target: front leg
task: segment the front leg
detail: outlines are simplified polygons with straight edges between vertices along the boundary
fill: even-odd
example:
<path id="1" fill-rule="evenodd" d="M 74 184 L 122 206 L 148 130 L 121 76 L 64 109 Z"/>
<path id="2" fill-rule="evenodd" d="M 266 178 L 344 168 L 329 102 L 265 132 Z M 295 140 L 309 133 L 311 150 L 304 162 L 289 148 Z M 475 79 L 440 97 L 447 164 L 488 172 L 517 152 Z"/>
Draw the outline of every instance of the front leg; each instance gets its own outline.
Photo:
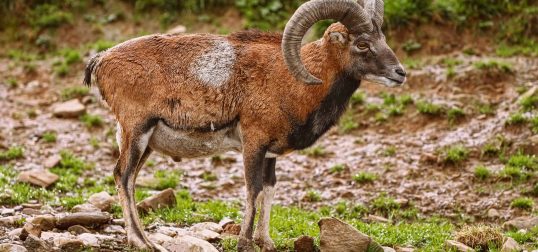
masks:
<path id="1" fill-rule="evenodd" d="M 266 153 L 266 148 L 261 146 L 247 146 L 242 147 L 244 148 L 243 154 L 244 162 L 244 172 L 247 196 L 245 206 L 244 219 L 241 228 L 238 245 L 238 252 L 255 252 L 253 241 L 253 227 L 256 211 L 256 200 L 263 188 L 263 166 Z"/>
<path id="2" fill-rule="evenodd" d="M 262 252 L 276 252 L 276 249 L 272 240 L 269 234 L 269 225 L 272 202 L 274 195 L 274 187 L 276 183 L 275 166 L 276 162 L 276 158 L 266 158 L 264 162 L 263 169 L 263 190 L 259 198 L 260 208 L 260 214 L 254 236 L 255 243 L 261 248 L 262 248 Z"/>

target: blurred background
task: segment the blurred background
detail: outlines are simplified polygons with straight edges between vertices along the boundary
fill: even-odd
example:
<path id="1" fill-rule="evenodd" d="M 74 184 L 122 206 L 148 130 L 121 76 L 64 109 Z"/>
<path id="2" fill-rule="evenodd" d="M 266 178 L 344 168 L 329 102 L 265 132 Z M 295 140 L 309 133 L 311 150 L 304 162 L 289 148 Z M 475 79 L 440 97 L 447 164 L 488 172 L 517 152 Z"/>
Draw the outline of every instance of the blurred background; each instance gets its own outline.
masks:
<path id="1" fill-rule="evenodd" d="M 279 250 L 292 252 L 295 239 L 302 235 L 310 235 L 319 246 L 317 222 L 322 216 L 338 216 L 382 244 L 400 251 L 446 251 L 446 240 L 456 240 L 481 251 L 499 251 L 510 236 L 522 250 L 538 250 L 538 86 L 538 0 L 385 0 L 385 22 L 383 28 L 388 41 L 411 75 L 404 88 L 390 89 L 365 82 L 353 97 L 349 109 L 335 128 L 312 148 L 286 156 L 278 161 L 276 202 L 271 221 L 271 234 Z M 212 33 L 225 35 L 245 29 L 280 32 L 296 8 L 305 1 L 293 0 L 67 0 L 2 0 L 0 7 L 0 243 L 23 243 L 16 231 L 37 215 L 48 213 L 56 215 L 77 211 L 96 194 L 104 192 L 112 197 L 109 206 L 102 209 L 116 219 L 121 218 L 121 210 L 116 202 L 112 172 L 118 153 L 115 137 L 115 122 L 110 113 L 82 83 L 84 66 L 90 56 L 131 38 L 154 33 Z M 178 201 L 163 209 L 155 209 L 142 217 L 153 233 L 163 226 L 187 227 L 203 221 L 220 222 L 225 216 L 240 223 L 243 193 L 242 157 L 234 152 L 209 158 L 176 162 L 164 156 L 153 153 L 138 178 L 136 199 L 141 201 L 168 188 L 174 189 Z M 119 250 L 124 249 L 124 233 L 100 225 L 90 231 L 111 238 L 108 242 L 83 246 Z M 235 237 L 222 235 L 211 243 L 221 251 L 234 251 Z M 309 36 L 310 41 L 320 38 L 331 20 L 316 23 Z M 56 237 L 65 230 L 55 228 L 47 237 Z"/>

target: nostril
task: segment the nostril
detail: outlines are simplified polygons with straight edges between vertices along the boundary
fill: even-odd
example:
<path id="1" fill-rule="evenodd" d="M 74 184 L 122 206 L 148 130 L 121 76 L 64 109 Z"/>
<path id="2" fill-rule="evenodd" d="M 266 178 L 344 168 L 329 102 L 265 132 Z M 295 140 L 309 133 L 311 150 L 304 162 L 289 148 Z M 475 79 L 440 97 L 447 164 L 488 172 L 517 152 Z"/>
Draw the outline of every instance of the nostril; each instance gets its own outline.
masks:
<path id="1" fill-rule="evenodd" d="M 394 71 L 399 75 L 404 77 L 406 76 L 406 72 L 401 68 L 398 68 Z"/>

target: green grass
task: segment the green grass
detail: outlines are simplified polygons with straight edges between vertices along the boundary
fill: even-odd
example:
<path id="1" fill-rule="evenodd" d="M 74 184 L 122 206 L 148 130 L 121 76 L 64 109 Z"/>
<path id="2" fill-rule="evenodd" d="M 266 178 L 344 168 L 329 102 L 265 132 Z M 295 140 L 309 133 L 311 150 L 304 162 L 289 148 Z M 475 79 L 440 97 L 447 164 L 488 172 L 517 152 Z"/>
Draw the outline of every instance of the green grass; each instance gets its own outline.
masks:
<path id="1" fill-rule="evenodd" d="M 343 164 L 337 164 L 333 166 L 329 169 L 329 173 L 333 174 L 337 174 L 342 173 L 345 169 L 346 166 Z"/>
<path id="2" fill-rule="evenodd" d="M 350 102 L 353 107 L 360 105 L 363 105 L 366 99 L 366 95 L 364 92 L 358 91 L 354 93 L 350 99 Z"/>
<path id="3" fill-rule="evenodd" d="M 370 205 L 371 210 L 375 212 L 375 213 L 379 213 L 385 216 L 389 216 L 401 208 L 400 204 L 396 202 L 394 198 L 391 197 L 386 195 L 385 193 L 382 193 L 375 198 L 370 202 L 371 206 Z"/>
<path id="4" fill-rule="evenodd" d="M 339 122 L 338 126 L 340 133 L 345 134 L 350 132 L 358 128 L 359 127 L 359 123 L 357 122 L 356 121 L 353 116 L 353 112 L 350 110 L 348 110 L 341 118 Z"/>
<path id="5" fill-rule="evenodd" d="M 103 40 L 98 40 L 90 45 L 90 48 L 92 48 L 98 52 L 104 51 L 112 47 L 116 44 L 117 44 L 116 42 Z"/>
<path id="6" fill-rule="evenodd" d="M 85 114 L 80 117 L 80 121 L 88 128 L 101 127 L 104 123 L 104 122 L 101 116 L 97 115 Z"/>
<path id="7" fill-rule="evenodd" d="M 32 26 L 42 29 L 47 28 L 56 28 L 62 25 L 71 23 L 73 18 L 71 13 L 61 10 L 58 6 L 51 4 L 42 4 L 34 8 L 30 13 L 31 19 L 29 19 Z"/>
<path id="8" fill-rule="evenodd" d="M 531 95 L 521 99 L 520 104 L 523 110 L 526 111 L 531 111 L 537 108 L 538 108 L 538 95 Z"/>
<path id="9" fill-rule="evenodd" d="M 24 150 L 22 147 L 18 146 L 13 146 L 8 149 L 9 150 L 4 151 L 0 151 L 0 161 L 8 161 L 18 159 L 24 157 Z"/>
<path id="10" fill-rule="evenodd" d="M 397 152 L 397 148 L 394 146 L 390 146 L 388 147 L 383 151 L 383 155 L 387 157 L 395 156 Z"/>
<path id="11" fill-rule="evenodd" d="M 212 172 L 208 171 L 207 171 L 202 174 L 202 179 L 205 181 L 214 181 L 218 180 L 218 178 L 216 174 Z"/>
<path id="12" fill-rule="evenodd" d="M 313 190 L 309 190 L 304 197 L 304 200 L 308 202 L 320 202 L 321 200 L 321 196 L 319 192 Z"/>
<path id="13" fill-rule="evenodd" d="M 157 184 L 154 188 L 154 189 L 159 190 L 163 190 L 169 188 L 176 188 L 181 178 L 182 173 L 179 171 L 173 170 L 175 171 L 169 171 L 159 170 L 154 173 L 154 177 L 157 178 Z"/>
<path id="14" fill-rule="evenodd" d="M 89 90 L 87 87 L 81 86 L 72 86 L 74 87 L 69 87 L 62 90 L 60 94 L 60 95 L 63 101 L 68 100 L 76 98 L 81 98 L 89 94 Z"/>
<path id="15" fill-rule="evenodd" d="M 487 143 L 482 147 L 481 152 L 481 156 L 484 157 L 497 157 L 502 151 L 500 147 L 493 143 Z"/>
<path id="16" fill-rule="evenodd" d="M 328 154 L 326 150 L 321 146 L 315 146 L 304 150 L 302 150 L 299 152 L 300 154 L 315 158 L 324 157 L 326 157 Z"/>
<path id="17" fill-rule="evenodd" d="M 514 199 L 511 203 L 511 207 L 516 208 L 527 210 L 532 210 L 533 206 L 534 206 L 534 202 L 532 198 L 522 197 Z"/>
<path id="18" fill-rule="evenodd" d="M 473 66 L 477 69 L 487 71 L 495 70 L 500 71 L 506 73 L 511 73 L 513 72 L 513 68 L 511 64 L 504 62 L 494 60 L 490 60 L 488 61 L 479 61 L 474 63 Z"/>
<path id="19" fill-rule="evenodd" d="M 479 179 L 480 180 L 485 180 L 491 176 L 491 171 L 486 167 L 482 165 L 478 165 L 480 166 L 475 167 L 474 172 L 475 177 Z"/>
<path id="20" fill-rule="evenodd" d="M 373 183 L 378 177 L 376 174 L 368 172 L 359 172 L 352 177 L 353 181 L 354 181 L 360 184 Z"/>
<path id="21" fill-rule="evenodd" d="M 527 178 L 528 174 L 526 173 L 520 168 L 518 167 L 506 166 L 502 169 L 504 170 L 501 170 L 499 175 L 504 178 L 509 178 L 515 180 L 523 180 Z"/>
<path id="22" fill-rule="evenodd" d="M 467 160 L 469 155 L 469 151 L 465 146 L 461 145 L 454 145 L 456 146 L 451 146 L 443 149 L 442 154 L 442 159 L 445 164 L 457 165 Z"/>
<path id="23" fill-rule="evenodd" d="M 538 116 L 533 117 L 530 121 L 531 129 L 534 134 L 538 134 Z"/>
<path id="24" fill-rule="evenodd" d="M 528 121 L 528 119 L 521 113 L 515 113 L 511 115 L 510 116 L 505 123 L 505 125 L 511 126 L 516 125 L 522 125 L 527 123 Z"/>
<path id="25" fill-rule="evenodd" d="M 507 163 L 507 166 L 515 167 L 531 171 L 537 171 L 538 169 L 538 158 L 534 156 L 517 153 L 519 154 L 512 155 L 509 159 Z"/>
<path id="26" fill-rule="evenodd" d="M 439 105 L 434 104 L 429 102 L 423 101 L 418 101 L 416 104 L 417 110 L 422 114 L 433 116 L 437 116 L 441 114 L 442 113 L 444 109 Z"/>
<path id="27" fill-rule="evenodd" d="M 57 137 L 55 132 L 51 131 L 46 131 L 48 132 L 43 133 L 42 138 L 43 141 L 47 143 L 55 143 L 57 141 Z"/>
<path id="28" fill-rule="evenodd" d="M 495 114 L 495 109 L 494 105 L 487 103 L 477 103 L 476 105 L 476 109 L 480 114 L 489 116 Z"/>
<path id="29" fill-rule="evenodd" d="M 460 108 L 454 107 L 449 109 L 448 109 L 446 113 L 447 113 L 447 117 L 450 124 L 452 124 L 456 122 L 458 120 L 464 117 L 465 117 L 465 112 Z"/>

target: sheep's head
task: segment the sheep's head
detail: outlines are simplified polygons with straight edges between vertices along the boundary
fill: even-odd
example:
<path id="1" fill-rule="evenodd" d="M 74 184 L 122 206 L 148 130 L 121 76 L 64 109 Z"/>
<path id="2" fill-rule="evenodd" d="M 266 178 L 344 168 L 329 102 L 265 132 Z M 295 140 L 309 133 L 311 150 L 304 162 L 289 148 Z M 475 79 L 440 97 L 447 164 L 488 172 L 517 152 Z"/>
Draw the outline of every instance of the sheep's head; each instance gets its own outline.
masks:
<path id="1" fill-rule="evenodd" d="M 300 51 L 302 39 L 307 30 L 316 22 L 325 19 L 335 19 L 343 25 L 331 25 L 324 35 L 324 42 L 338 44 L 349 60 L 345 69 L 353 74 L 355 78 L 370 81 L 392 87 L 402 85 L 406 79 L 406 72 L 391 49 L 387 44 L 382 30 L 384 6 L 383 0 L 312 0 L 302 5 L 295 13 L 288 23 L 285 29 L 282 46 L 286 64 L 295 78 L 308 84 L 320 84 L 321 80 L 317 78 L 307 71 L 300 57 Z"/>

